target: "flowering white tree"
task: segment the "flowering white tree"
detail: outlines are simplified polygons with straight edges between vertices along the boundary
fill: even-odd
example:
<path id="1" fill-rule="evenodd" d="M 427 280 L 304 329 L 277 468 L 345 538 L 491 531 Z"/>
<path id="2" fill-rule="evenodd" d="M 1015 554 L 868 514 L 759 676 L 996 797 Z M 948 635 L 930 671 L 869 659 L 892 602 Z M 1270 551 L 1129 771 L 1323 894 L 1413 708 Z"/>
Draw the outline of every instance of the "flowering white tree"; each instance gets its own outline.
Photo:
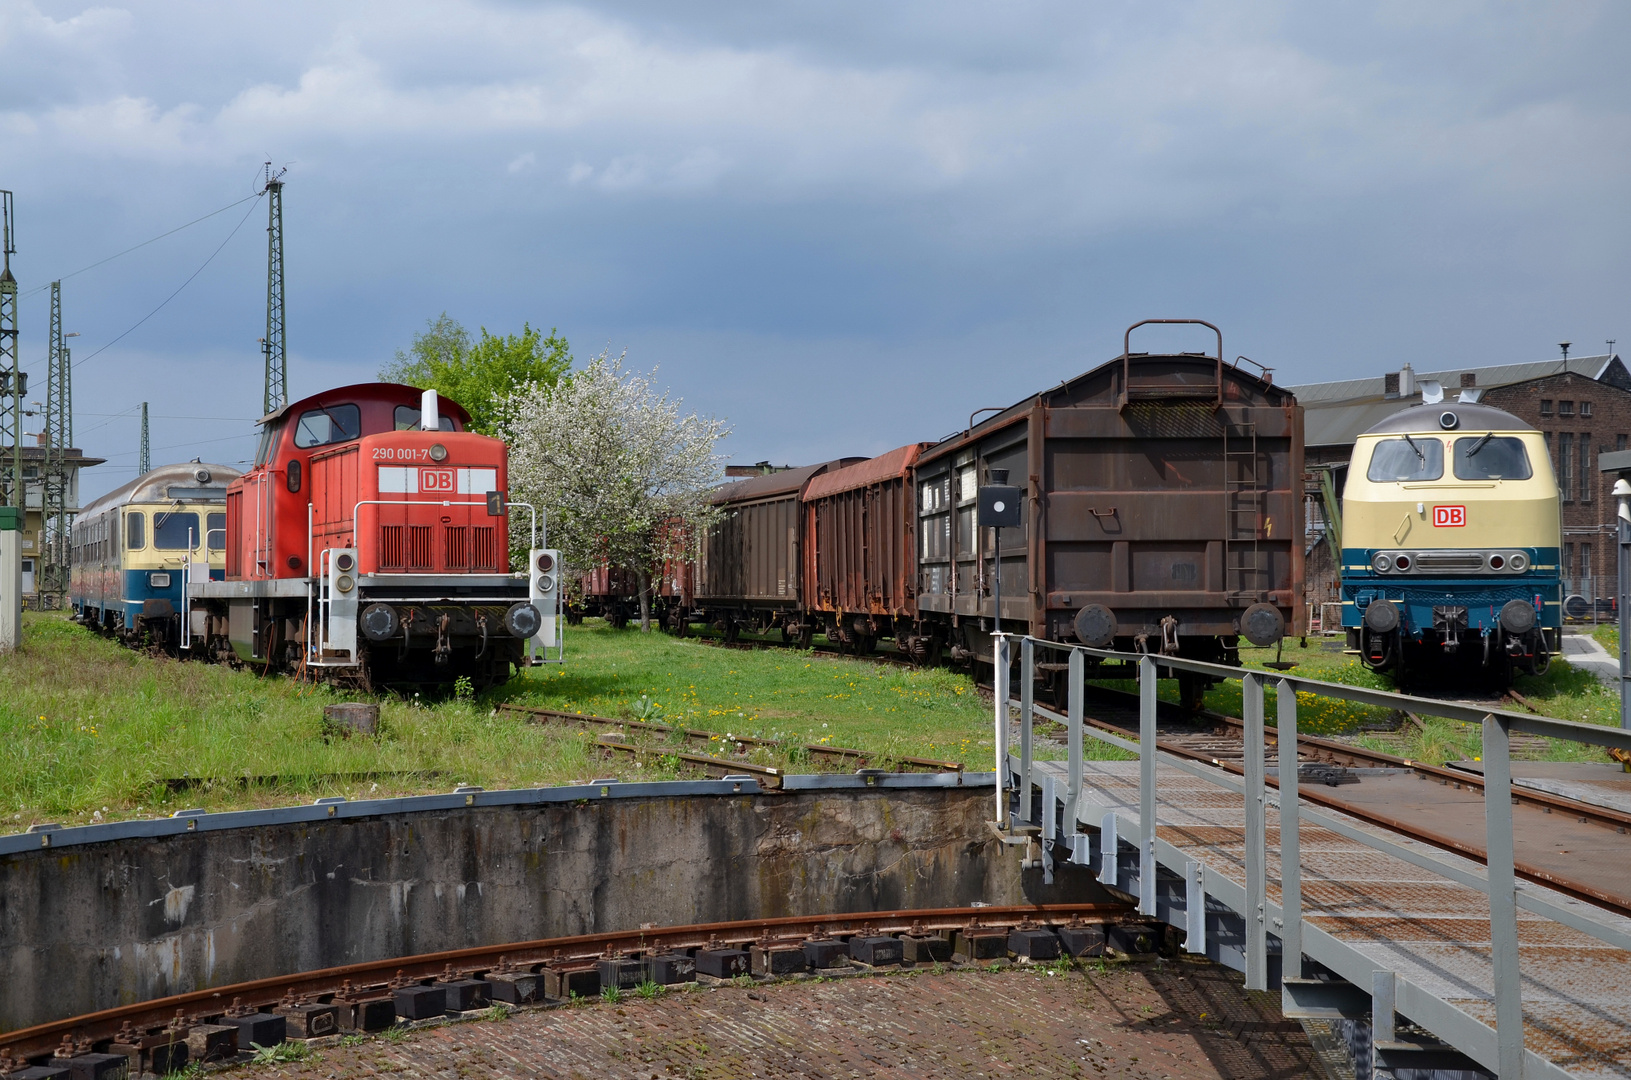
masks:
<path id="1" fill-rule="evenodd" d="M 500 429 L 509 446 L 509 483 L 514 498 L 533 503 L 548 512 L 549 533 L 568 564 L 591 568 L 603 561 L 635 571 L 640 585 L 641 630 L 650 632 L 651 581 L 677 522 L 687 535 L 699 535 L 715 517 L 706 492 L 719 478 L 724 458 L 714 453 L 714 445 L 730 430 L 721 420 L 680 413 L 682 401 L 656 389 L 651 376 L 623 370 L 623 358 L 602 353 L 582 369 L 564 377 L 556 387 L 536 383 L 509 396 Z"/>

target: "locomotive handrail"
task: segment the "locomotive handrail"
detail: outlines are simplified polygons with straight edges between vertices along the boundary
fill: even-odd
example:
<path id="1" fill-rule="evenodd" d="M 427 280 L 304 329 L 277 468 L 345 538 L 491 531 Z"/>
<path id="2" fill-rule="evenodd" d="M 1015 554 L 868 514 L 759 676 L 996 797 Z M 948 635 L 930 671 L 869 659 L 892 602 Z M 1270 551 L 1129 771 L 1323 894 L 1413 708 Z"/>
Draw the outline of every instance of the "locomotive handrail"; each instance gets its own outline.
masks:
<path id="1" fill-rule="evenodd" d="M 1443 1005 L 1390 970 L 1377 970 L 1368 958 L 1362 964 L 1375 972 L 1372 1025 L 1378 1042 L 1389 1043 L 1396 1008 L 1434 1029 L 1436 1034 L 1500 1076 L 1544 1075 L 1545 1060 L 1524 1048 L 1517 919 L 1520 907 L 1622 949 L 1631 945 L 1626 927 L 1517 887 L 1512 814 L 1510 736 L 1515 731 L 1631 751 L 1631 731 L 1517 713 L 1175 657 L 1117 651 L 1000 632 L 994 635 L 998 825 L 1012 832 L 1040 833 L 1043 842 L 1056 841 L 1056 795 L 1053 778 L 1044 778 L 1041 826 L 1031 823 L 1032 718 L 1037 712 L 1067 723 L 1069 753 L 1063 807 L 1072 861 L 1085 863 L 1086 837 L 1077 834 L 1084 781 L 1083 735 L 1088 735 L 1139 755 L 1138 886 L 1140 912 L 1155 915 L 1157 863 L 1180 857 L 1157 839 L 1156 761 L 1240 793 L 1245 805 L 1244 901 L 1246 986 L 1250 989 L 1268 989 L 1267 936 L 1274 911 L 1267 894 L 1265 682 L 1277 690 L 1278 746 L 1297 746 L 1298 694 L 1306 693 L 1479 723 L 1483 730 L 1485 845 L 1485 872 L 1465 869 L 1303 805 L 1298 796 L 1298 769 L 1280 754 L 1279 785 L 1281 901 L 1277 924 L 1283 952 L 1283 996 L 1289 1008 L 1302 990 L 1304 941 L 1325 950 L 1328 935 L 1304 929 L 1297 822 L 1307 821 L 1489 896 L 1495 1023 L 1487 1026 Z M 1240 777 L 1177 757 L 1159 748 L 1156 737 L 1156 686 L 1161 667 L 1242 681 L 1245 750 Z M 1084 723 L 1087 658 L 1137 663 L 1141 719 L 1138 742 L 1093 730 Z M 1034 702 L 1037 648 L 1068 654 L 1068 714 L 1062 717 Z M 1206 868 L 1191 861 L 1181 869 L 1186 880 L 1190 951 L 1204 951 Z M 1117 885 L 1116 816 L 1112 811 L 1103 823 L 1099 880 Z M 1008 713 L 1017 704 L 1021 719 L 1018 769 L 1008 749 Z M 1020 642 L 1019 700 L 1010 701 L 1011 638 Z M 1017 814 L 1010 810 L 1009 788 L 1018 787 Z M 1332 956 L 1315 957 L 1329 966 Z"/>

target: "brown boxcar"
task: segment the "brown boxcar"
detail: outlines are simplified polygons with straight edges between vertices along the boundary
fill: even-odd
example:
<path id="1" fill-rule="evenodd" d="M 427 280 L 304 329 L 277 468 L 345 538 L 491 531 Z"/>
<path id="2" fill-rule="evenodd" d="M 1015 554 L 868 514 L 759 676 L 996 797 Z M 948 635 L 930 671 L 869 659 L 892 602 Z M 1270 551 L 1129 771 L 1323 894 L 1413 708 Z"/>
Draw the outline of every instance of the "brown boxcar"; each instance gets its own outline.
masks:
<path id="1" fill-rule="evenodd" d="M 694 617 L 717 625 L 731 639 L 743 627 L 761 631 L 780 626 L 787 638 L 808 641 L 814 630 L 804 616 L 801 587 L 802 496 L 809 481 L 822 473 L 865 460 L 860 458 L 845 458 L 830 462 L 781 471 L 721 486 L 710 500 L 723 514 L 704 536 L 694 580 Z"/>
<path id="2" fill-rule="evenodd" d="M 1123 356 L 1023 401 L 924 452 L 918 461 L 918 601 L 924 632 L 942 633 L 958 658 L 991 657 L 994 565 L 1001 563 L 1002 628 L 1058 640 L 1228 662 L 1237 660 L 1238 636 L 1263 646 L 1302 631 L 1302 412 L 1292 393 L 1223 360 L 1220 331 L 1217 355 L 1127 353 Z M 993 530 L 975 528 L 976 494 L 994 469 L 1005 469 L 1025 496 L 1025 525 L 1003 530 L 1000 558 L 993 560 Z"/>
<path id="3" fill-rule="evenodd" d="M 933 639 L 914 637 L 911 632 L 917 621 L 915 557 L 916 520 L 912 474 L 920 452 L 932 444 L 914 443 L 852 466 L 827 472 L 810 480 L 804 492 L 804 575 L 806 608 L 830 640 L 854 652 L 870 652 L 879 637 L 896 637 L 901 650 L 924 662 L 932 662 Z"/>

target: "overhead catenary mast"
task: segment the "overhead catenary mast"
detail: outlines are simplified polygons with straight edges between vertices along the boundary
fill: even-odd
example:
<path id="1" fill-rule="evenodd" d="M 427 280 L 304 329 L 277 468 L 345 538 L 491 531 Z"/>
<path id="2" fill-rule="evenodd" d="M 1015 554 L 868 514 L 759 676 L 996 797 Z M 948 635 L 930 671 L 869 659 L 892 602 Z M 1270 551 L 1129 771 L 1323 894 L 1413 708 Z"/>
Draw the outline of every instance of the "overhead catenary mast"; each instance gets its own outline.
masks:
<path id="1" fill-rule="evenodd" d="M 0 447 L 10 447 L 12 458 L 9 470 L 0 468 L 0 488 L 4 505 L 21 508 L 25 503 L 22 470 L 22 442 L 21 433 L 22 401 L 26 391 L 25 377 L 19 368 L 17 310 L 18 286 L 9 266 L 10 257 L 15 251 L 13 192 L 0 190 L 0 250 L 3 254 L 3 265 L 0 269 Z"/>
<path id="2" fill-rule="evenodd" d="M 149 439 L 148 402 L 143 401 L 141 407 L 142 411 L 140 443 L 138 467 L 138 475 L 144 475 L 151 470 Z"/>
<path id="3" fill-rule="evenodd" d="M 284 264 L 282 206 L 281 199 L 283 170 L 274 176 L 267 161 L 263 192 L 269 196 L 267 304 L 267 323 L 265 337 L 261 341 L 265 366 L 263 415 L 282 407 L 287 401 L 287 373 L 285 339 Z"/>
<path id="4" fill-rule="evenodd" d="M 44 460 L 41 472 L 41 531 L 43 566 L 38 579 L 39 604 L 42 609 L 54 609 L 68 590 L 70 571 L 70 537 L 73 518 L 77 509 L 72 503 L 73 472 L 67 461 L 67 451 L 73 444 L 71 362 L 63 328 L 60 280 L 51 283 L 50 328 L 47 389 L 43 440 Z"/>

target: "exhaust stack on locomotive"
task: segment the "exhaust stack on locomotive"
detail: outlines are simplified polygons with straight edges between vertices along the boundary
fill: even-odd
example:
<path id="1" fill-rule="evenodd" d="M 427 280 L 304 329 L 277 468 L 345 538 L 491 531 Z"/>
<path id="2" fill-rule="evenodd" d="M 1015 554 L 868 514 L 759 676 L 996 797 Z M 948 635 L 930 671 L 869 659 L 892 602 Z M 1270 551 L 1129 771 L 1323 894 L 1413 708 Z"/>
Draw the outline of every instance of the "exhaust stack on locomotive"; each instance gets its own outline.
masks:
<path id="1" fill-rule="evenodd" d="M 274 668 L 320 673 L 365 687 L 381 684 L 444 684 L 466 676 L 479 686 L 502 682 L 513 666 L 561 659 L 557 555 L 539 547 L 535 531 L 524 574 L 510 570 L 506 449 L 502 441 L 467 430 L 468 414 L 453 401 L 398 384 L 361 384 L 330 390 L 287 405 L 261 420 L 262 436 L 254 464 L 226 493 L 226 559 L 224 580 L 191 585 L 193 648 Z"/>

